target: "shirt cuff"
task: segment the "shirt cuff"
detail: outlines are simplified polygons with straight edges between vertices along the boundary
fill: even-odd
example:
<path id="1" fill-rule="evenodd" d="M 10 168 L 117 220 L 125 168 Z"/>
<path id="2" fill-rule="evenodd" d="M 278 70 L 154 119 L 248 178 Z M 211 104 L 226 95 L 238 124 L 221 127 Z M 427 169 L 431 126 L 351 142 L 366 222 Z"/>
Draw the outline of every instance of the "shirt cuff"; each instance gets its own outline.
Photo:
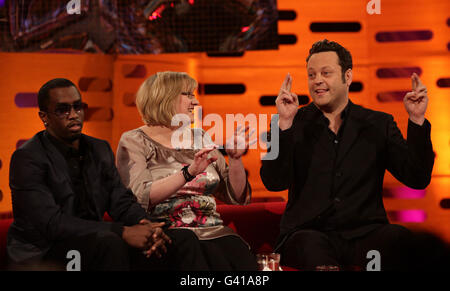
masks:
<path id="1" fill-rule="evenodd" d="M 408 121 L 407 138 L 408 145 L 409 145 L 417 151 L 422 153 L 426 149 L 432 147 L 430 137 L 431 129 L 431 125 L 428 120 L 425 119 L 424 123 L 421 125 L 416 124 L 410 120 Z"/>
<path id="2" fill-rule="evenodd" d="M 423 124 L 422 125 L 418 125 L 418 124 L 412 121 L 410 120 L 412 119 L 408 119 L 408 125 L 414 126 L 420 128 L 429 127 L 431 126 L 430 122 L 426 119 L 425 119 Z"/>
<path id="3" fill-rule="evenodd" d="M 294 134 L 294 130 L 292 125 L 290 128 L 282 131 L 280 129 L 279 133 L 279 137 L 280 143 L 289 142 L 291 142 L 293 138 Z"/>
<path id="4" fill-rule="evenodd" d="M 124 227 L 122 223 L 117 222 L 113 222 L 111 227 L 111 231 L 115 233 L 120 237 L 122 238 L 123 231 Z"/>
<path id="5" fill-rule="evenodd" d="M 424 134 L 426 135 L 430 133 L 431 129 L 431 125 L 429 121 L 426 118 L 421 126 L 408 119 L 408 138 L 411 132 L 411 134 L 414 134 L 422 135 Z"/>

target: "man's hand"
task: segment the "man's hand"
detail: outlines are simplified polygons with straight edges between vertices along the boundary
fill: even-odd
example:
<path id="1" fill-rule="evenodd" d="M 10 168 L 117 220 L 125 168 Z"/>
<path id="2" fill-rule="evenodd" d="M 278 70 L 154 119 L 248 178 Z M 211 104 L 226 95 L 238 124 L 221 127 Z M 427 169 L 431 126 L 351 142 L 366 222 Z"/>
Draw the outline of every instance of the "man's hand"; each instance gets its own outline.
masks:
<path id="1" fill-rule="evenodd" d="M 406 94 L 403 101 L 405 108 L 409 115 L 409 119 L 413 122 L 419 125 L 422 125 L 425 119 L 425 114 L 428 102 L 427 89 L 420 79 L 416 73 L 413 73 L 411 77 L 412 83 L 412 91 Z"/>
<path id="2" fill-rule="evenodd" d="M 144 254 L 149 258 L 154 252 L 158 257 L 162 257 L 162 253 L 167 253 L 166 243 L 171 243 L 170 238 L 162 231 L 161 227 L 165 223 L 153 223 L 147 220 L 143 219 L 139 224 L 129 227 L 125 226 L 123 232 L 122 237 L 128 245 L 137 248 L 144 250 Z"/>
<path id="3" fill-rule="evenodd" d="M 167 252 L 166 243 L 171 244 L 172 240 L 165 234 L 161 228 L 166 224 L 163 222 L 154 223 L 146 219 L 142 219 L 139 223 L 139 224 L 144 225 L 149 225 L 154 228 L 154 232 L 152 236 L 152 238 L 153 244 L 149 244 L 148 248 L 144 252 L 147 258 L 149 258 L 154 252 L 158 257 L 162 257 L 162 255 L 161 250 L 164 254 L 165 253 Z"/>
<path id="4" fill-rule="evenodd" d="M 166 224 L 163 222 L 151 222 L 151 221 L 147 219 L 143 219 L 139 221 L 139 224 L 142 225 L 149 225 L 155 228 L 160 227 L 162 227 Z"/>
<path id="5" fill-rule="evenodd" d="M 298 98 L 296 94 L 291 92 L 292 78 L 290 74 L 288 73 L 285 78 L 282 84 L 277 98 L 275 102 L 276 104 L 277 111 L 279 115 L 279 127 L 281 130 L 285 130 L 291 127 L 294 118 L 298 110 L 299 103 Z"/>

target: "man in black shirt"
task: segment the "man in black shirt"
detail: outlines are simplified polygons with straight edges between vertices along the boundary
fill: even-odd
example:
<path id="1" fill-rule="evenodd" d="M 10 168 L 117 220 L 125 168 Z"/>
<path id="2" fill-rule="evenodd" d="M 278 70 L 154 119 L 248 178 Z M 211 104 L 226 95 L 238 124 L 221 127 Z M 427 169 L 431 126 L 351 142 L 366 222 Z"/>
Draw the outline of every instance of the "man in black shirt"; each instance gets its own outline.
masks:
<path id="1" fill-rule="evenodd" d="M 398 255 L 403 242 L 409 239 L 410 232 L 402 226 L 389 224 L 382 200 L 382 189 L 385 170 L 390 171 L 399 181 L 412 188 L 423 189 L 429 184 L 434 161 L 434 155 L 430 138 L 431 125 L 424 117 L 428 101 L 427 90 L 416 74 L 412 75 L 412 90 L 404 97 L 404 104 L 409 116 L 407 141 L 403 137 L 391 115 L 367 109 L 352 103 L 348 98 L 349 88 L 352 81 L 352 60 L 350 52 L 336 42 L 321 40 L 313 45 L 307 58 L 308 86 L 313 103 L 299 109 L 298 97 L 291 91 L 292 79 L 289 73 L 285 78 L 276 101 L 279 118 L 279 156 L 273 160 L 263 160 L 260 175 L 266 188 L 274 192 L 289 189 L 287 206 L 282 218 L 279 238 L 276 249 L 280 252 L 284 264 L 306 270 L 343 268 L 348 265 L 365 268 L 368 261 L 366 257 L 370 250 L 378 251 L 381 257 L 381 270 L 402 269 L 403 258 Z"/>
<path id="2" fill-rule="evenodd" d="M 86 147 L 84 139 L 80 139 L 79 149 L 67 145 L 57 139 L 47 132 L 43 133 L 52 143 L 63 156 L 67 163 L 70 178 L 76 194 L 75 199 L 75 206 L 77 217 L 85 219 L 97 219 L 95 206 L 91 195 L 88 194 L 89 188 L 86 188 L 84 181 L 88 177 L 84 177 L 85 173 L 83 170 L 83 161 L 86 155 Z"/>
<path id="3" fill-rule="evenodd" d="M 81 101 L 81 95 L 76 87 L 71 81 L 64 79 L 53 79 L 42 86 L 38 93 L 39 115 L 46 129 L 38 133 L 13 153 L 10 165 L 10 183 L 12 198 L 14 221 L 9 229 L 7 243 L 7 252 L 11 265 L 11 269 L 18 268 L 24 269 L 64 268 L 68 261 L 66 256 L 71 257 L 70 251 L 78 251 L 80 266 L 75 269 L 88 270 L 182 269 L 195 270 L 194 262 L 197 249 L 191 242 L 195 242 L 195 237 L 188 232 L 174 234 L 169 230 L 165 230 L 170 237 L 162 230 L 163 223 L 153 223 L 148 220 L 145 211 L 137 202 L 132 192 L 123 185 L 116 169 L 114 155 L 108 143 L 81 133 L 87 105 Z M 106 211 L 113 221 L 102 221 Z M 189 252 L 192 256 L 178 256 L 177 252 Z"/>

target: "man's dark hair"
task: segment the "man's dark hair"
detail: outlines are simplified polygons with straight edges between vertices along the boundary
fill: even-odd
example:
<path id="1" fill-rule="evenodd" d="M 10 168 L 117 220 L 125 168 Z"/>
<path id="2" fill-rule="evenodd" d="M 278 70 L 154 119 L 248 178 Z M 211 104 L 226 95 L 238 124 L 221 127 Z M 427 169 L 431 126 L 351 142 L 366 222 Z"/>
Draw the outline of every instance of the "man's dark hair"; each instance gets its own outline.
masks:
<path id="1" fill-rule="evenodd" d="M 341 67 L 342 75 L 342 79 L 345 83 L 345 73 L 348 69 L 352 69 L 353 65 L 352 64 L 352 57 L 350 52 L 345 48 L 338 43 L 333 41 L 325 40 L 318 41 L 314 43 L 309 51 L 309 54 L 305 61 L 308 62 L 310 58 L 313 54 L 322 52 L 333 51 L 338 55 L 339 60 L 339 64 Z"/>
<path id="2" fill-rule="evenodd" d="M 60 88 L 75 87 L 77 90 L 79 95 L 81 96 L 80 91 L 79 93 L 78 89 L 74 83 L 67 79 L 61 78 L 57 78 L 49 81 L 44 84 L 40 89 L 38 93 L 38 102 L 39 110 L 42 111 L 46 111 L 48 108 L 49 101 L 50 99 L 49 92 L 51 89 Z"/>

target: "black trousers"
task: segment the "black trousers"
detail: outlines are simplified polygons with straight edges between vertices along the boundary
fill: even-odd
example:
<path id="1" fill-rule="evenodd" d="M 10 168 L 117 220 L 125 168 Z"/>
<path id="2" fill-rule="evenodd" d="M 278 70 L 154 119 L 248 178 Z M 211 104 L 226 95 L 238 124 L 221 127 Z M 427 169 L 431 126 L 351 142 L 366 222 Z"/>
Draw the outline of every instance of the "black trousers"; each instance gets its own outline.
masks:
<path id="1" fill-rule="evenodd" d="M 167 244 L 167 253 L 163 254 L 162 258 L 158 258 L 154 255 L 147 259 L 140 249 L 132 248 L 120 237 L 116 233 L 108 231 L 95 233 L 62 241 L 56 242 L 41 261 L 42 267 L 47 268 L 61 270 L 66 270 L 67 265 L 72 259 L 66 257 L 70 250 L 77 250 L 80 256 L 81 271 L 131 271 L 158 270 L 196 270 L 197 266 L 197 256 L 202 254 L 196 247 L 196 237 L 191 231 L 183 230 L 179 231 L 169 230 L 165 230 L 166 234 L 172 238 L 172 244 Z"/>
<path id="2" fill-rule="evenodd" d="M 91 234 L 57 242 L 52 247 L 43 259 L 32 259 L 26 262 L 10 266 L 10 270 L 65 270 L 73 266 L 74 257 L 67 258 L 68 251 L 75 250 L 80 254 L 80 271 L 141 271 L 156 270 L 163 271 L 167 270 L 186 271 L 206 271 L 211 270 L 216 271 L 257 270 L 256 259 L 247 246 L 238 236 L 227 236 L 211 240 L 199 240 L 193 231 L 182 229 L 167 229 L 166 233 L 172 240 L 172 244 L 167 245 L 167 252 L 160 259 L 153 255 L 149 258 L 145 257 L 141 250 L 128 246 L 123 239 L 113 232 L 108 231 Z"/>
<path id="3" fill-rule="evenodd" d="M 204 257 L 198 259 L 207 263 L 203 266 L 204 270 L 219 271 L 257 271 L 257 265 L 255 256 L 248 247 L 239 237 L 233 236 L 227 236 L 209 240 L 199 240 L 198 243 Z"/>
<path id="4" fill-rule="evenodd" d="M 257 266 L 256 259 L 254 255 L 250 250 L 245 242 L 241 238 L 231 235 L 209 240 L 199 240 L 196 235 L 192 231 L 185 229 L 172 229 L 166 232 L 173 240 L 173 247 L 168 250 L 167 259 L 168 265 L 157 267 L 161 269 L 187 271 L 257 271 Z M 141 261 L 144 256 L 138 256 Z M 180 241 L 180 236 L 183 237 L 183 241 Z"/>
<path id="5" fill-rule="evenodd" d="M 337 266 L 341 270 L 355 269 L 366 270 L 369 263 L 375 257 L 371 256 L 367 257 L 368 251 L 373 250 L 379 251 L 380 257 L 380 264 L 381 270 L 405 270 L 407 267 L 407 259 L 404 257 L 405 253 L 402 248 L 409 240 L 413 234 L 407 229 L 399 225 L 389 224 L 380 226 L 364 236 L 349 240 L 342 237 L 338 231 L 325 232 L 314 230 L 300 230 L 292 234 L 285 242 L 281 250 L 281 256 L 282 264 L 303 270 L 317 270 L 319 266 Z"/>

